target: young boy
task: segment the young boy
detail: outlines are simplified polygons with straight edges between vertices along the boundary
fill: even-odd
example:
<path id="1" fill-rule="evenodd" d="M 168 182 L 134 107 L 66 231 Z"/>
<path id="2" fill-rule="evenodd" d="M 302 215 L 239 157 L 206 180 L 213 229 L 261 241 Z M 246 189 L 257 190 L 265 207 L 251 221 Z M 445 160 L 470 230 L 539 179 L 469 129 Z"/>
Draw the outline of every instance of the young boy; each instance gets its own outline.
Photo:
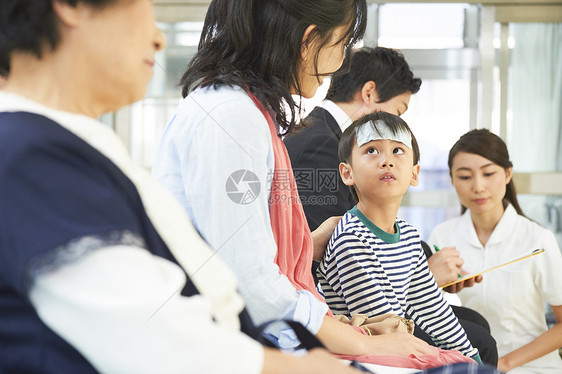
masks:
<path id="1" fill-rule="evenodd" d="M 418 185 L 419 168 L 419 149 L 415 138 L 409 127 L 400 117 L 384 112 L 375 112 L 355 121 L 343 134 L 339 144 L 340 174 L 344 184 L 350 186 L 359 203 L 343 216 L 332 236 L 323 260 L 318 270 L 319 285 L 332 312 L 350 317 L 356 314 L 364 314 L 370 317 L 388 313 L 410 318 L 431 337 L 437 346 L 443 349 L 457 349 L 466 356 L 479 360 L 478 351 L 470 344 L 463 329 L 439 291 L 436 283 L 429 270 L 417 231 L 407 223 L 396 218 L 403 197 L 410 185 Z"/>

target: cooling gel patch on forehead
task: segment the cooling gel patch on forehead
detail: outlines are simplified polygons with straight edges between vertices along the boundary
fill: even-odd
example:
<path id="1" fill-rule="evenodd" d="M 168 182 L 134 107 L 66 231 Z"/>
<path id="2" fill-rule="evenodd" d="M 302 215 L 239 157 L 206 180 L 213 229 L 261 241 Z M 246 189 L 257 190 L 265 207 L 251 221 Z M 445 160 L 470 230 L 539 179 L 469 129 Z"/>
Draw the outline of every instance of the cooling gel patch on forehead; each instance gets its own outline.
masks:
<path id="1" fill-rule="evenodd" d="M 391 140 L 402 143 L 409 148 L 412 149 L 412 140 L 410 132 L 405 129 L 398 129 L 395 134 L 384 121 L 380 119 L 374 122 L 372 121 L 367 122 L 356 129 L 356 134 L 357 142 L 359 147 L 371 141 L 378 140 Z"/>

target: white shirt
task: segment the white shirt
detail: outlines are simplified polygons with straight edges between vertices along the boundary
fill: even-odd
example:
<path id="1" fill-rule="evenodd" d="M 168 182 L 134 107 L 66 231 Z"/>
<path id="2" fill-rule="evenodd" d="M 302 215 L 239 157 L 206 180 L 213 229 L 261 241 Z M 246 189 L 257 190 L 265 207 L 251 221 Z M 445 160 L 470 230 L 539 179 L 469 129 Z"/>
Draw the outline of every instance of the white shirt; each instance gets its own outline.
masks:
<path id="1" fill-rule="evenodd" d="M 488 268 L 493 265 L 503 263 L 516 255 L 537 248 L 545 248 L 544 253 L 516 263 L 497 269 L 485 274 L 481 283 L 469 288 L 464 288 L 458 295 L 464 305 L 481 313 L 489 321 L 492 336 L 496 339 L 499 355 L 502 356 L 532 341 L 547 330 L 545 319 L 545 302 L 555 306 L 562 305 L 562 256 L 554 235 L 549 231 L 526 218 L 517 214 L 514 208 L 509 204 L 485 246 L 481 244 L 476 234 L 469 211 L 459 217 L 447 221 L 437 226 L 429 239 L 429 245 L 434 244 L 441 248 L 452 246 L 456 246 L 465 262 L 464 269 L 470 272 Z M 562 361 L 556 351 L 509 372 L 517 373 L 558 374 L 562 373 Z"/>
<path id="2" fill-rule="evenodd" d="M 324 100 L 320 106 L 331 114 L 338 124 L 342 132 L 342 133 L 351 125 L 353 121 L 351 119 L 344 110 L 340 108 L 337 104 L 330 100 Z"/>
<path id="3" fill-rule="evenodd" d="M 274 166 L 274 158 L 270 132 L 265 118 L 248 95 L 240 88 L 222 87 L 218 89 L 208 88 L 195 90 L 181 102 L 174 117 L 165 129 L 152 170 L 153 174 L 180 202 L 188 212 L 194 224 L 209 244 L 234 271 L 239 278 L 239 289 L 247 304 L 248 311 L 257 325 L 272 319 L 286 318 L 302 322 L 313 334 L 319 330 L 328 307 L 307 291 L 297 291 L 285 275 L 281 274 L 274 260 L 277 252 L 269 214 L 269 198 Z M 240 170 L 249 171 L 259 184 L 259 190 L 253 192 L 255 196 L 242 203 L 233 200 L 233 184 L 226 183 L 235 181 L 232 174 Z M 279 331 L 269 331 L 279 338 L 279 344 L 285 348 L 293 347 L 297 342 L 292 334 L 286 335 Z M 241 192 L 251 191 L 250 182 L 241 181 L 234 184 Z"/>

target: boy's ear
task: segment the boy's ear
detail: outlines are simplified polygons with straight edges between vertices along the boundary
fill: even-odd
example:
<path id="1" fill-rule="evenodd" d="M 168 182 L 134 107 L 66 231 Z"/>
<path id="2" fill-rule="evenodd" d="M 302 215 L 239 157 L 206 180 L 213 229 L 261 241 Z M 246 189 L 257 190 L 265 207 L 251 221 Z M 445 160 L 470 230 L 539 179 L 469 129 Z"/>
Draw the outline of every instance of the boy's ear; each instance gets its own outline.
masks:
<path id="1" fill-rule="evenodd" d="M 412 174 L 412 178 L 410 182 L 410 185 L 413 186 L 417 186 L 419 182 L 419 178 L 420 166 L 419 164 L 413 166 Z"/>
<path id="2" fill-rule="evenodd" d="M 342 180 L 345 185 L 350 186 L 354 185 L 353 177 L 352 172 L 351 166 L 347 163 L 341 162 L 339 165 L 339 169 L 340 175 Z"/>

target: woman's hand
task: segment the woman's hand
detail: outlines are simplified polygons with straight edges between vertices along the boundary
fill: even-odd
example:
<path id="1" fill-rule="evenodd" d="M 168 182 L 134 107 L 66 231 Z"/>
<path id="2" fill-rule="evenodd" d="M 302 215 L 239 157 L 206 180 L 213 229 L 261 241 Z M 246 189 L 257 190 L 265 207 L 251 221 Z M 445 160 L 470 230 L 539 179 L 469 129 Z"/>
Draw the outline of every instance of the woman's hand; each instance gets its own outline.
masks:
<path id="1" fill-rule="evenodd" d="M 337 225 L 341 218 L 341 216 L 334 216 L 325 220 L 317 229 L 312 232 L 313 246 L 313 259 L 317 261 L 322 261 L 326 248 L 331 237 Z"/>
<path id="2" fill-rule="evenodd" d="M 449 293 L 456 293 L 460 292 L 463 288 L 468 287 L 472 287 L 476 283 L 480 283 L 483 279 L 482 275 L 478 275 L 478 276 L 468 279 L 462 282 L 459 282 L 453 285 L 443 288 L 443 290 Z M 461 269 L 461 273 L 463 276 L 469 274 L 465 270 Z"/>
<path id="3" fill-rule="evenodd" d="M 408 356 L 412 354 L 419 355 L 435 355 L 437 351 L 427 343 L 411 334 L 406 332 L 398 332 L 394 333 L 366 337 L 371 341 L 368 344 L 368 354 L 383 355 Z"/>
<path id="4" fill-rule="evenodd" d="M 320 329 L 316 335 L 330 352 L 339 354 L 354 355 L 381 355 L 408 356 L 412 354 L 420 355 L 435 354 L 435 350 L 425 342 L 406 332 L 397 332 L 388 334 L 368 336 L 362 333 L 349 326 L 349 322 L 343 323 L 331 317 L 325 316 L 324 321 Z"/>
<path id="5" fill-rule="evenodd" d="M 428 260 L 428 265 L 439 287 L 447 284 L 453 282 L 458 279 L 458 275 L 461 271 L 464 261 L 460 256 L 460 252 L 454 247 L 446 247 L 434 253 Z"/>
<path id="6" fill-rule="evenodd" d="M 428 265 L 439 287 L 455 281 L 459 278 L 459 274 L 464 275 L 470 274 L 462 268 L 464 261 L 460 256 L 460 252 L 454 247 L 446 247 L 434 253 L 428 260 Z M 481 275 L 466 280 L 444 288 L 443 290 L 450 293 L 456 293 L 467 287 L 471 287 L 476 283 L 480 283 L 483 279 Z"/>

